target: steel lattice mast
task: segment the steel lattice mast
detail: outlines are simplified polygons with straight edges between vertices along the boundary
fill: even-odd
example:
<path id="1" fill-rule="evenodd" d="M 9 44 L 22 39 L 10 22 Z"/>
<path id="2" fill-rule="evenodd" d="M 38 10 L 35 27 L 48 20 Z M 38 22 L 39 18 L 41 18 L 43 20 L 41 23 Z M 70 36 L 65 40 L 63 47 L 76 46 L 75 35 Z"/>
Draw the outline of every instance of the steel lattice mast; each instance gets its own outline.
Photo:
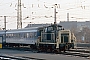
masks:
<path id="1" fill-rule="evenodd" d="M 21 0 L 18 0 L 18 4 L 17 11 L 17 29 L 21 29 L 22 27 L 22 17 L 21 4 Z"/>

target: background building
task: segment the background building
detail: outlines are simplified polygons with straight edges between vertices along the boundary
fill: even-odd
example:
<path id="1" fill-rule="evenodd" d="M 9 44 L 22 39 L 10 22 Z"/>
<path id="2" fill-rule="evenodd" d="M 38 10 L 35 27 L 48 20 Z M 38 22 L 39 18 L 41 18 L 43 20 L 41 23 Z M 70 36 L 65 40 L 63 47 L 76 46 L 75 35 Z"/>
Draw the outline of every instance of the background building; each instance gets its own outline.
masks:
<path id="1" fill-rule="evenodd" d="M 73 21 L 60 21 L 60 23 L 59 24 L 63 26 L 65 29 L 69 29 L 73 32 L 74 32 L 75 35 L 79 43 L 80 42 L 90 42 L 90 36 L 89 38 L 90 34 L 90 21 L 81 22 Z"/>

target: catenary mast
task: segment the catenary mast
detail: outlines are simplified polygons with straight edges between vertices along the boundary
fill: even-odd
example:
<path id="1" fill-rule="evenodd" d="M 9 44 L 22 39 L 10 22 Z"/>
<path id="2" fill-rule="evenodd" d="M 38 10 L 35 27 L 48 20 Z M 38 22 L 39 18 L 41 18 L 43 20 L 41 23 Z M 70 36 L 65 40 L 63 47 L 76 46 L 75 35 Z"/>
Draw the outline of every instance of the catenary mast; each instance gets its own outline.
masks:
<path id="1" fill-rule="evenodd" d="M 18 4 L 17 11 L 17 29 L 21 29 L 22 27 L 22 17 L 21 4 L 21 0 L 18 0 Z"/>

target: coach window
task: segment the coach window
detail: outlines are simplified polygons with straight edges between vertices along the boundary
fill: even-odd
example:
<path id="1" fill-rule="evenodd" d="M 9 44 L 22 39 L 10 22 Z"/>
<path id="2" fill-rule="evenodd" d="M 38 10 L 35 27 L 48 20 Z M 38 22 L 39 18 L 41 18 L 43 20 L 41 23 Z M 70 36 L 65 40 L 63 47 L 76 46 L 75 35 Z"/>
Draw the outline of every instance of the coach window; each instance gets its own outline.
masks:
<path id="1" fill-rule="evenodd" d="M 30 35 L 32 35 L 30 31 L 29 36 L 29 38 L 33 37 Z"/>
<path id="2" fill-rule="evenodd" d="M 14 36 L 16 39 L 17 36 L 15 32 Z"/>
<path id="3" fill-rule="evenodd" d="M 25 33 L 23 33 L 23 37 L 25 38 Z"/>
<path id="4" fill-rule="evenodd" d="M 16 38 L 16 33 L 13 33 L 13 37 Z"/>
<path id="5" fill-rule="evenodd" d="M 11 34 L 9 34 L 9 35 L 11 39 Z"/>
<path id="6" fill-rule="evenodd" d="M 19 38 L 21 38 L 21 33 L 19 33 Z"/>
<path id="7" fill-rule="evenodd" d="M 35 38 L 35 32 L 33 32 L 33 38 Z"/>
<path id="8" fill-rule="evenodd" d="M 10 38 L 9 34 L 8 33 L 8 38 Z"/>
<path id="9" fill-rule="evenodd" d="M 30 38 L 32 38 L 32 33 L 30 31 Z"/>
<path id="10" fill-rule="evenodd" d="M 31 33 L 29 33 L 29 38 L 31 38 Z"/>
<path id="11" fill-rule="evenodd" d="M 26 38 L 28 38 L 28 33 L 26 33 Z"/>
<path id="12" fill-rule="evenodd" d="M 31 38 L 33 38 L 33 33 L 31 31 Z"/>
<path id="13" fill-rule="evenodd" d="M 25 38 L 25 33 L 23 33 L 23 37 Z"/>
<path id="14" fill-rule="evenodd" d="M 6 34 L 6 38 L 8 38 L 8 34 Z"/>
<path id="15" fill-rule="evenodd" d="M 19 38 L 19 32 L 17 35 L 17 38 Z"/>
<path id="16" fill-rule="evenodd" d="M 31 39 L 32 37 L 32 31 L 31 33 Z"/>
<path id="17" fill-rule="evenodd" d="M 6 34 L 6 38 L 8 38 L 8 34 Z"/>
<path id="18" fill-rule="evenodd" d="M 20 38 L 20 32 L 18 35 L 18 38 Z"/>
<path id="19" fill-rule="evenodd" d="M 19 36 L 19 32 L 17 35 L 17 39 Z"/>
<path id="20" fill-rule="evenodd" d="M 23 38 L 24 34 L 22 33 L 20 33 L 21 40 Z"/>
<path id="21" fill-rule="evenodd" d="M 27 38 L 30 36 L 28 35 L 30 34 L 26 33 Z"/>
<path id="22" fill-rule="evenodd" d="M 7 34 L 8 36 L 9 39 L 9 34 Z"/>
<path id="23" fill-rule="evenodd" d="M 33 38 L 35 38 L 35 32 L 33 32 Z"/>
<path id="24" fill-rule="evenodd" d="M 35 31 L 34 35 L 35 39 L 37 37 L 37 33 Z"/>
<path id="25" fill-rule="evenodd" d="M 13 38 L 13 34 L 12 32 L 12 36 Z"/>
<path id="26" fill-rule="evenodd" d="M 34 32 L 32 32 L 32 38 L 34 38 Z"/>
<path id="27" fill-rule="evenodd" d="M 15 33 L 15 38 L 17 38 L 17 34 L 19 33 Z"/>
<path id="28" fill-rule="evenodd" d="M 31 38 L 34 38 L 34 32 L 31 32 Z"/>
<path id="29" fill-rule="evenodd" d="M 24 33 L 22 33 L 22 38 L 24 38 Z"/>
<path id="30" fill-rule="evenodd" d="M 25 35 L 25 38 L 27 38 L 27 33 L 23 34 Z"/>
<path id="31" fill-rule="evenodd" d="M 15 33 L 13 33 L 13 37 L 15 38 Z"/>
<path id="32" fill-rule="evenodd" d="M 25 38 L 27 38 L 27 33 L 25 33 Z"/>
<path id="33" fill-rule="evenodd" d="M 28 37 L 29 39 L 30 37 L 30 33 L 27 33 Z"/>

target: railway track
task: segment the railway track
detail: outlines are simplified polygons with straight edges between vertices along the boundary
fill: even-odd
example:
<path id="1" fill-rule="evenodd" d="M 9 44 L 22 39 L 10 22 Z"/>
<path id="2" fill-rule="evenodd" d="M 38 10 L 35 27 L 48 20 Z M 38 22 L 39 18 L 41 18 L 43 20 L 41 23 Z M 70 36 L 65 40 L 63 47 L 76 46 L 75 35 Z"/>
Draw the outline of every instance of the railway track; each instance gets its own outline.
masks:
<path id="1" fill-rule="evenodd" d="M 75 49 L 69 49 L 71 50 L 64 52 L 66 53 L 62 52 L 57 54 L 60 55 L 58 54 L 62 55 L 61 54 L 68 56 L 69 56 L 82 57 L 88 59 L 90 59 L 90 50 L 86 48 L 79 48 Z M 39 60 L 37 58 L 25 57 L 20 58 L 22 57 L 19 58 L 15 57 L 7 57 L 7 58 L 20 59 L 24 60 L 27 59 L 31 59 L 36 60 L 34 59 Z M 32 50 L 28 49 L 30 50 L 26 49 L 25 50 L 19 49 L 20 50 L 25 51 L 29 51 L 34 53 L 38 53 L 37 51 Z M 41 52 L 38 52 L 41 53 L 45 54 L 43 53 L 50 54 L 56 54 L 54 53 Z M 43 60 L 45 59 L 40 59 Z M 17 50 L 17 49 L 16 48 L 16 50 Z M 2 55 L 2 57 L 3 57 L 3 56 Z"/>
<path id="2" fill-rule="evenodd" d="M 59 53 L 65 55 L 80 57 L 83 57 L 87 59 L 90 59 L 90 50 L 86 49 L 72 49 L 68 51 L 67 51 L 64 53 Z"/>
<path id="3" fill-rule="evenodd" d="M 85 48 L 79 48 L 81 49 L 78 48 L 76 49 L 71 49 L 68 51 L 57 53 L 59 56 L 59 54 L 62 55 L 60 54 L 64 55 L 69 56 L 82 57 L 88 59 L 90 59 L 90 50 Z M 55 54 L 55 53 L 54 52 L 54 54 Z"/>
<path id="4" fill-rule="evenodd" d="M 75 57 L 82 57 L 87 59 L 90 59 L 90 50 L 88 50 L 84 48 L 79 49 L 78 47 L 77 49 L 70 49 L 69 51 L 61 52 L 60 53 L 56 53 L 56 54 L 61 55 L 62 54 L 62 55 L 66 55 L 66 56 L 75 56 Z M 47 54 L 50 54 L 50 53 L 47 53 Z M 36 52 L 35 52 L 36 53 Z M 55 53 L 54 54 L 55 54 Z"/>
<path id="5" fill-rule="evenodd" d="M 7 55 L 0 55 L 0 60 L 46 60 L 44 59 L 35 58 L 29 57 L 18 57 Z"/>

